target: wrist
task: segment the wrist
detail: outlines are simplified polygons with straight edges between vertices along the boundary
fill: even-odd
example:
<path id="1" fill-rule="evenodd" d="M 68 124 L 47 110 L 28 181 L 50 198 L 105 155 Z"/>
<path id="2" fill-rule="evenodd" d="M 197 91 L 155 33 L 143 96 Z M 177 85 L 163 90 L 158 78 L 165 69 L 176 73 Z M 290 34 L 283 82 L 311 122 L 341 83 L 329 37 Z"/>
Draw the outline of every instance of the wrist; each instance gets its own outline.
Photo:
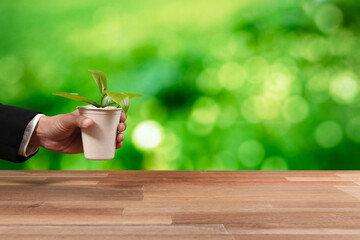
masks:
<path id="1" fill-rule="evenodd" d="M 45 131 L 49 117 L 45 116 L 40 117 L 40 118 L 35 128 L 32 136 L 30 140 L 29 144 L 33 145 L 31 146 L 43 147 L 42 141 L 45 136 Z"/>

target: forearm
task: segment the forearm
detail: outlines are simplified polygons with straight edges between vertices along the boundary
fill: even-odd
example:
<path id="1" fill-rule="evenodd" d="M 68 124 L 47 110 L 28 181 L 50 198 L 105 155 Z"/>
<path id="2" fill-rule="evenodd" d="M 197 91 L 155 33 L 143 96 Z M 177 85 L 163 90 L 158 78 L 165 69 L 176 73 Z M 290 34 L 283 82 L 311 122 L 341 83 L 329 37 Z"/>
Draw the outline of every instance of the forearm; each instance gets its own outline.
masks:
<path id="1" fill-rule="evenodd" d="M 18 154 L 19 150 L 24 134 L 26 128 L 29 123 L 39 112 L 34 111 L 16 107 L 4 105 L 0 104 L 0 158 L 6 160 L 18 163 L 29 159 Z"/>

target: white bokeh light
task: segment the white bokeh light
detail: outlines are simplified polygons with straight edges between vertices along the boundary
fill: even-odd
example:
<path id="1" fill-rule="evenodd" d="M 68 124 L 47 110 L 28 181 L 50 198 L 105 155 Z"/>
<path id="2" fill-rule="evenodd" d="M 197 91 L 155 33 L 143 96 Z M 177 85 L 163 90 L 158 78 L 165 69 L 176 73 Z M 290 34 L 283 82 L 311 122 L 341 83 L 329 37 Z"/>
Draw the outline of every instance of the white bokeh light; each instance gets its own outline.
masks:
<path id="1" fill-rule="evenodd" d="M 146 121 L 139 123 L 135 128 L 132 135 L 135 146 L 139 149 L 144 150 L 149 150 L 154 148 L 158 146 L 160 143 L 162 139 L 162 129 L 160 125 L 157 122 L 153 121 Z"/>
<path id="2" fill-rule="evenodd" d="M 334 78 L 330 84 L 329 89 L 331 95 L 334 100 L 339 103 L 350 103 L 354 101 L 358 93 L 359 89 L 359 84 L 355 76 L 352 72 L 346 72 L 344 73 L 339 75 L 335 77 Z"/>

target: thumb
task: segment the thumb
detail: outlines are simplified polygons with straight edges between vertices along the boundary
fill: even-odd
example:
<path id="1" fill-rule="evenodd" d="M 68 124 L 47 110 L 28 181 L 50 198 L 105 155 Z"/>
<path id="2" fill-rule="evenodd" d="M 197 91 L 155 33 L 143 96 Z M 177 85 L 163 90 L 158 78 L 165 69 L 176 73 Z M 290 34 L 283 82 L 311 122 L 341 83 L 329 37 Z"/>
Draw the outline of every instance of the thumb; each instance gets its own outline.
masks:
<path id="1" fill-rule="evenodd" d="M 77 126 L 84 129 L 90 128 L 94 123 L 95 122 L 91 119 L 84 116 L 76 116 L 76 121 L 78 125 Z"/>
<path id="2" fill-rule="evenodd" d="M 93 120 L 84 116 L 71 114 L 65 114 L 65 116 L 63 120 L 63 127 L 69 129 L 77 127 L 85 129 L 89 128 L 94 124 Z"/>

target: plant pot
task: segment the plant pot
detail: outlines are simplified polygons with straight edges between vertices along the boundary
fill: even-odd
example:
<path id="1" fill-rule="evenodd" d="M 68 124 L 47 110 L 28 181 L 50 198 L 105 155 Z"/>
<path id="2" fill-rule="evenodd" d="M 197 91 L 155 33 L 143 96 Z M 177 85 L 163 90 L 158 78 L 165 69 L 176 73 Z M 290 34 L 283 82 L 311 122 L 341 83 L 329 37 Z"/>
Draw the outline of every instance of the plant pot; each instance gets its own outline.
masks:
<path id="1" fill-rule="evenodd" d="M 111 107 L 103 108 L 98 108 L 91 106 L 86 106 L 84 107 L 76 107 L 79 109 L 80 115 L 86 116 L 94 121 L 94 125 L 87 129 L 81 129 L 84 152 L 85 158 L 92 160 L 104 160 L 113 159 L 115 154 L 116 143 L 117 129 L 120 119 L 122 108 Z"/>

